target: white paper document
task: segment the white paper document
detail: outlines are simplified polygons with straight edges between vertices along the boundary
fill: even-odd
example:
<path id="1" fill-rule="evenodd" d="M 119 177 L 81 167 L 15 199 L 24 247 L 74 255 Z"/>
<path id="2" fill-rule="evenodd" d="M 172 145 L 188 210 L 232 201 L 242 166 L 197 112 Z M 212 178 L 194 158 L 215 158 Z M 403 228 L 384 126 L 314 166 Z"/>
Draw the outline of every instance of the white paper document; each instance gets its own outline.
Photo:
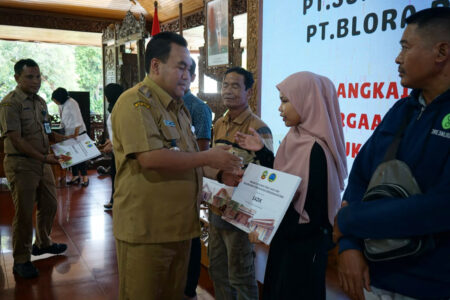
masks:
<path id="1" fill-rule="evenodd" d="M 259 235 L 259 240 L 269 245 L 286 212 L 301 181 L 300 177 L 292 175 L 279 171 L 253 164 L 249 164 L 245 172 L 241 183 L 235 188 L 224 185 L 210 179 L 204 178 L 203 185 L 203 200 L 217 207 L 220 207 L 223 213 L 222 218 L 237 227 L 246 232 L 256 231 Z"/>
<path id="2" fill-rule="evenodd" d="M 70 156 L 72 160 L 66 161 L 61 163 L 62 168 L 67 168 L 80 163 L 91 159 L 101 155 L 100 151 L 96 147 L 94 143 L 87 134 L 83 134 L 75 138 L 69 139 L 62 142 L 51 145 L 51 147 L 56 156 L 63 155 Z"/>

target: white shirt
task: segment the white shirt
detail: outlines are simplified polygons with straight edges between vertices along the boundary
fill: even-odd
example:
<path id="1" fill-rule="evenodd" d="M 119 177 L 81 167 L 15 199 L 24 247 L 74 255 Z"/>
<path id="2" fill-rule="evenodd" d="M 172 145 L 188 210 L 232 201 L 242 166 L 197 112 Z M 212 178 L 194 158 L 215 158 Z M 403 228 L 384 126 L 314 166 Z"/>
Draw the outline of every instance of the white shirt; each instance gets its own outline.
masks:
<path id="1" fill-rule="evenodd" d="M 78 103 L 73 99 L 69 97 L 64 104 L 59 106 L 59 108 L 61 119 L 61 127 L 63 127 L 65 131 L 64 131 L 66 136 L 73 135 L 77 127 L 80 127 L 79 133 L 86 131 L 86 127 L 83 120 Z"/>
<path id="2" fill-rule="evenodd" d="M 112 145 L 113 143 L 113 133 L 112 129 L 111 114 L 109 114 L 107 120 L 107 124 L 106 122 L 108 132 L 109 138 L 111 142 Z"/>

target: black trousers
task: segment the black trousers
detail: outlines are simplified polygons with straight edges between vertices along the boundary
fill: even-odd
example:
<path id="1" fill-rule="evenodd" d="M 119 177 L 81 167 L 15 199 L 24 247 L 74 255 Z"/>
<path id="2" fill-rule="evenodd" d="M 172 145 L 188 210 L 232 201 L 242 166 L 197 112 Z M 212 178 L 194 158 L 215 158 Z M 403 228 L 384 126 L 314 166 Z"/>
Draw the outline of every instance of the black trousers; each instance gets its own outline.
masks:
<path id="1" fill-rule="evenodd" d="M 87 163 L 85 162 L 81 162 L 83 163 L 80 163 L 71 167 L 72 169 L 72 175 L 75 176 L 79 176 L 80 172 L 81 174 L 81 176 L 87 176 Z"/>
<path id="2" fill-rule="evenodd" d="M 192 297 L 196 296 L 196 287 L 197 287 L 200 275 L 201 261 L 201 246 L 200 237 L 192 239 L 190 259 L 189 261 L 187 277 L 186 285 L 184 294 L 189 297 Z"/>

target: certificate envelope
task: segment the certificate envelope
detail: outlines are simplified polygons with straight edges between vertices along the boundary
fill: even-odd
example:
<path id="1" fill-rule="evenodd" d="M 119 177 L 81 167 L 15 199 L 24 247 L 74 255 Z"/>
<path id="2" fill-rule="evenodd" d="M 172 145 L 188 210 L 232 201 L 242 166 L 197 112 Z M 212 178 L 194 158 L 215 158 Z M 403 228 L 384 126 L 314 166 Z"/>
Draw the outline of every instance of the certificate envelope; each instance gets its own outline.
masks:
<path id="1" fill-rule="evenodd" d="M 223 213 L 222 218 L 237 227 L 246 232 L 256 231 L 259 236 L 259 240 L 269 245 L 286 212 L 301 181 L 300 177 L 254 164 L 249 164 L 243 176 L 241 183 L 235 188 L 229 187 L 212 180 L 205 178 L 203 185 L 203 199 L 210 204 L 221 208 Z"/>
<path id="2" fill-rule="evenodd" d="M 62 142 L 51 145 L 51 147 L 56 156 L 63 155 L 70 156 L 71 160 L 64 162 L 60 163 L 62 168 L 67 168 L 80 163 L 91 159 L 101 155 L 100 151 L 96 147 L 94 143 L 87 134 L 83 134 L 75 138 L 69 139 Z"/>

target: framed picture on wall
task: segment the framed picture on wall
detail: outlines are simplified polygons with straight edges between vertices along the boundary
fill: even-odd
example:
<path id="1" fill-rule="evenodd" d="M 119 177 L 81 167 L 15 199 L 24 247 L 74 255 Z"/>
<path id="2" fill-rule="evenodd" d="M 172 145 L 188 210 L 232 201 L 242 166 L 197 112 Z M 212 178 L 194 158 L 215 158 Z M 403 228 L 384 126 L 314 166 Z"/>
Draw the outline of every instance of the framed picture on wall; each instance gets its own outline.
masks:
<path id="1" fill-rule="evenodd" d="M 207 67 L 226 65 L 228 65 L 230 61 L 230 25 L 229 18 L 230 14 L 229 7 L 229 0 L 211 0 L 206 3 L 206 34 L 207 56 Z"/>

